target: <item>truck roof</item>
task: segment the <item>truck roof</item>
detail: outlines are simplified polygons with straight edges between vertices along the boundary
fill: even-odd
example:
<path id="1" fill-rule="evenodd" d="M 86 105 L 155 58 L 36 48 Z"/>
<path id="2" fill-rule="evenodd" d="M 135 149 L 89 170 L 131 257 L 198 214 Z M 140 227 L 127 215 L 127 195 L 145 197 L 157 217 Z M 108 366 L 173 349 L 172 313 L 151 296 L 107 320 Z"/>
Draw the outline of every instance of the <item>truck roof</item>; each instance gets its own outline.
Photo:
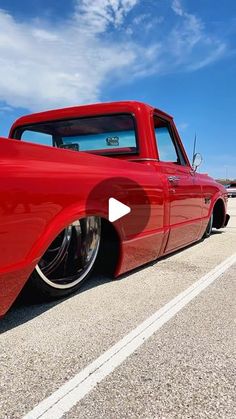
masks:
<path id="1" fill-rule="evenodd" d="M 27 125 L 35 123 L 53 120 L 64 119 L 76 117 L 81 116 L 92 116 L 98 114 L 116 113 L 131 112 L 146 110 L 152 111 L 156 110 L 165 117 L 171 118 L 173 117 L 164 112 L 150 105 L 137 101 L 116 101 L 114 102 L 107 102 L 76 106 L 56 109 L 35 113 L 30 114 L 21 117 L 16 120 L 11 128 L 10 135 L 13 130 L 18 126 Z"/>

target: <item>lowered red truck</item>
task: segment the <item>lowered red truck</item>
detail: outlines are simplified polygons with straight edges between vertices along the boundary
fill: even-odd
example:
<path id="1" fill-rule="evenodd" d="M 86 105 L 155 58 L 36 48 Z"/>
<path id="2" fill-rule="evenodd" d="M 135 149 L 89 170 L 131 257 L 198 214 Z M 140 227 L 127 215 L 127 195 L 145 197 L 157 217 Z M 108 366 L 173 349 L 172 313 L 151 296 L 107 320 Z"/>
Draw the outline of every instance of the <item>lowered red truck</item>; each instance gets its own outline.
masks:
<path id="1" fill-rule="evenodd" d="M 95 267 L 116 277 L 123 273 L 210 235 L 212 228 L 225 228 L 229 218 L 226 208 L 227 196 L 226 189 L 208 176 L 196 173 L 197 155 L 193 167 L 189 162 L 172 118 L 164 112 L 143 103 L 127 101 L 74 107 L 28 115 L 17 120 L 13 125 L 8 139 L 0 139 L 1 158 L 0 171 L 1 216 L 0 221 L 0 316 L 7 311 L 24 286 L 31 297 L 59 298 L 77 290 Z M 111 199 L 131 209 L 125 216 L 109 217 L 109 203 Z"/>

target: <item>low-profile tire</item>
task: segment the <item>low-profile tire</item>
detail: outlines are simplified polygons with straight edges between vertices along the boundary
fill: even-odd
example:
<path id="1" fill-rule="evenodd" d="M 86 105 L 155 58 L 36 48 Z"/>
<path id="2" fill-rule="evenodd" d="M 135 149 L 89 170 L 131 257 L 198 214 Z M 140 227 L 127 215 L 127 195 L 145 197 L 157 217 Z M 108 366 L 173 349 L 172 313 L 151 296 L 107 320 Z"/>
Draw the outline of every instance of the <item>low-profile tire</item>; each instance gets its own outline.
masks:
<path id="1" fill-rule="evenodd" d="M 213 211 L 212 213 L 209 220 L 205 231 L 203 235 L 203 238 L 207 238 L 211 235 L 213 226 Z"/>
<path id="2" fill-rule="evenodd" d="M 51 244 L 40 260 L 28 281 L 25 288 L 25 292 L 34 300 L 50 300 L 64 297 L 78 290 L 83 282 L 89 277 L 94 267 L 98 252 L 100 243 L 101 231 L 101 221 L 100 217 L 91 216 L 79 220 L 67 226 L 56 238 Z"/>

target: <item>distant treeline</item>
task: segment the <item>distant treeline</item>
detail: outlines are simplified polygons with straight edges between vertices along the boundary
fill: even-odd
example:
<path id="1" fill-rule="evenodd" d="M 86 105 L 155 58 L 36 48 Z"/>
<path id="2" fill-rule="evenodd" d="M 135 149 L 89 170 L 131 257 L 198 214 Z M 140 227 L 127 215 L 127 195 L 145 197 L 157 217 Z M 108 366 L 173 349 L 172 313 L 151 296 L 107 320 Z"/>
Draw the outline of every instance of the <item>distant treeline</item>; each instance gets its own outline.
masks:
<path id="1" fill-rule="evenodd" d="M 216 179 L 217 182 L 223 185 L 226 185 L 231 183 L 235 183 L 236 181 L 236 179 Z"/>

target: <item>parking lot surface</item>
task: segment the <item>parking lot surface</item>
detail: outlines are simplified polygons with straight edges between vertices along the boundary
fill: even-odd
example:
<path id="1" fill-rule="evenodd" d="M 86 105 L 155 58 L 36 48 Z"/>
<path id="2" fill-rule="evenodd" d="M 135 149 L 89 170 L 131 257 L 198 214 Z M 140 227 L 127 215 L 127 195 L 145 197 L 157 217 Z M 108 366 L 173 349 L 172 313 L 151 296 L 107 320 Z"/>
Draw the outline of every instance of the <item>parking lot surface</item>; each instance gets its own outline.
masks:
<path id="1" fill-rule="evenodd" d="M 98 275 L 86 283 L 80 293 L 62 301 L 38 305 L 16 304 L 0 323 L 0 418 L 21 418 L 83 370 L 143 322 L 217 266 L 236 253 L 236 199 L 229 199 L 230 224 L 225 230 L 213 232 L 210 238 L 114 281 Z M 234 418 L 236 414 L 234 400 L 235 384 L 235 331 L 234 326 L 236 265 L 232 264 L 222 274 L 157 330 L 118 366 L 71 407 L 61 411 L 61 417 L 70 418 L 202 418 Z"/>

